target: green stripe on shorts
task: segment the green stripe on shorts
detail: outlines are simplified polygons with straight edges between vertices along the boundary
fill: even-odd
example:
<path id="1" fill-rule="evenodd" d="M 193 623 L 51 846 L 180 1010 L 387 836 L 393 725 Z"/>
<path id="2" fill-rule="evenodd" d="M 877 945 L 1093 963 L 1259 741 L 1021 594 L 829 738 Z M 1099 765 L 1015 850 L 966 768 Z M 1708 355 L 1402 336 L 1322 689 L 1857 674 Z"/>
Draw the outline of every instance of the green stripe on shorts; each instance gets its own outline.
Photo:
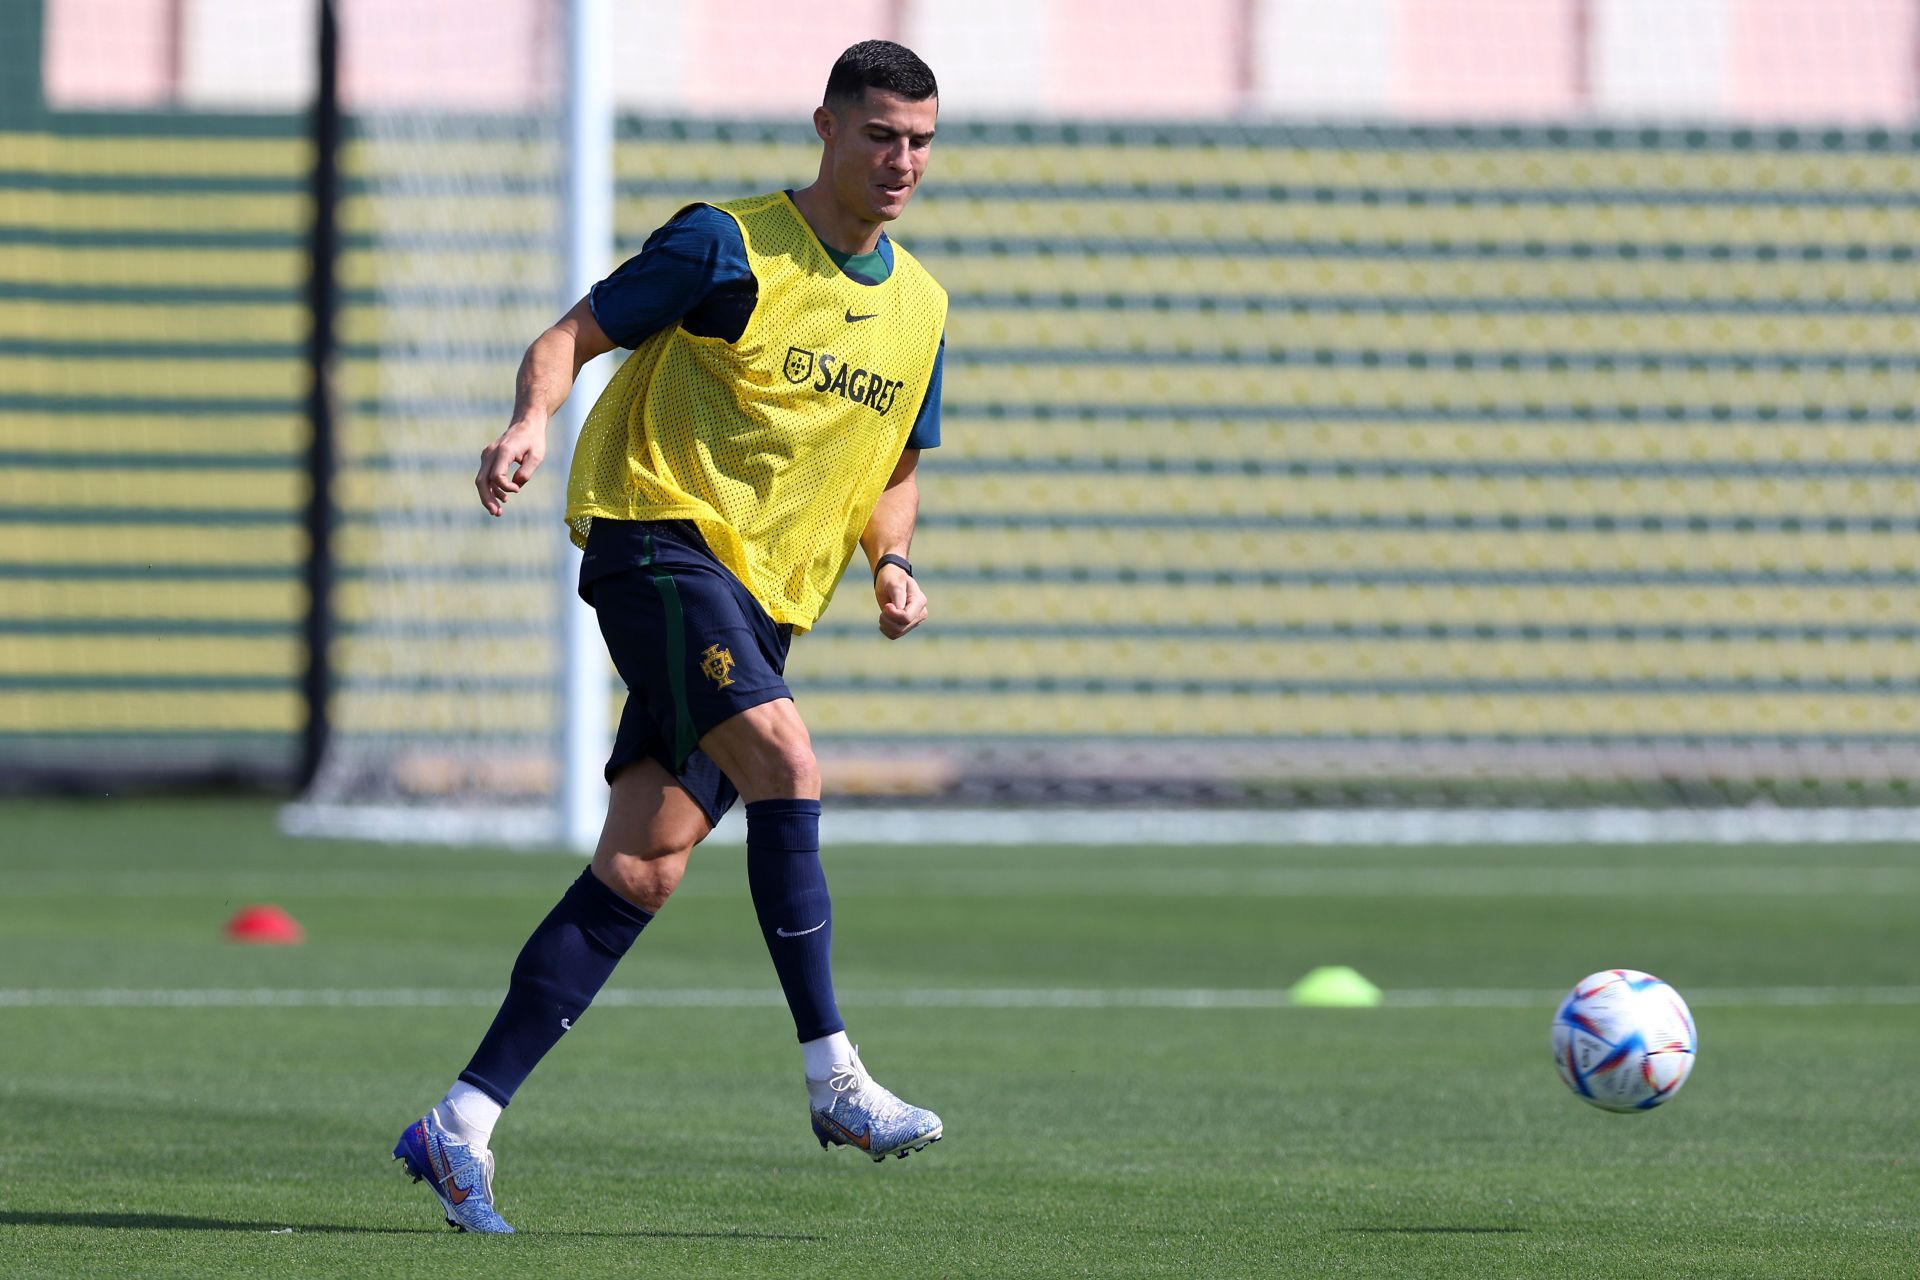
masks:
<path id="1" fill-rule="evenodd" d="M 695 749 L 697 740 L 687 698 L 685 679 L 685 660 L 686 646 L 684 613 L 676 584 L 670 574 L 657 569 L 651 576 L 661 597 L 665 619 L 666 662 L 675 715 L 675 733 L 674 756 L 676 770 L 682 768 Z M 651 566 L 653 555 L 652 537 L 648 535 L 641 563 L 643 567 Z"/>

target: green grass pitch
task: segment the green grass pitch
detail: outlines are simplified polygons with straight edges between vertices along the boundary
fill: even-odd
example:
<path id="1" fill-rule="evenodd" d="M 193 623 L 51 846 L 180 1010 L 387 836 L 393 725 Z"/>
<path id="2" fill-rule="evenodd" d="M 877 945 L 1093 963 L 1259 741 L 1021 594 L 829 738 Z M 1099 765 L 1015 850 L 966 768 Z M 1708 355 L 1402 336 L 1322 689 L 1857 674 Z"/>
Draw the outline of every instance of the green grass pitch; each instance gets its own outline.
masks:
<path id="1" fill-rule="evenodd" d="M 829 848 L 841 1004 L 876 1076 L 945 1116 L 947 1139 L 905 1162 L 818 1150 L 808 1130 L 790 1030 L 746 897 L 741 852 L 709 849 L 597 1005 L 532 1078 L 496 1133 L 499 1202 L 517 1237 L 458 1236 L 387 1158 L 396 1134 L 464 1065 L 521 941 L 575 871 L 564 856 L 297 842 L 277 836 L 266 804 L 101 801 L 0 806 L 0 1276 L 966 1276 L 1913 1277 L 1920 1267 L 1920 848 L 1371 849 Z M 1555 991 L 1615 964 L 1660 973 L 1694 1001 L 1703 1053 L 1684 1093 L 1655 1114 L 1616 1117 L 1582 1105 L 1557 1080 L 1546 1044 Z M 1315 965 L 1352 964 L 1389 992 L 1389 1006 L 1365 1011 L 1258 1007 Z M 303 947 L 241 947 L 220 938 L 228 914 L 260 900 L 281 903 L 308 929 Z"/>

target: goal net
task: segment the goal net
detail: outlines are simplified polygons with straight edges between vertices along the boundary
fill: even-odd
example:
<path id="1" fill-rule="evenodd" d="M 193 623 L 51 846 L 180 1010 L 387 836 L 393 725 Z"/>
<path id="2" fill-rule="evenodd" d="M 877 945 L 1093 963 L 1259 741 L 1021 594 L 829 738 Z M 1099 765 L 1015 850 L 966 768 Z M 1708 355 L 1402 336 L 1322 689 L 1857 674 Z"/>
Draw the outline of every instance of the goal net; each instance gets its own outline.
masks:
<path id="1" fill-rule="evenodd" d="M 563 533 L 564 457 L 512 502 L 508 521 L 495 521 L 481 510 L 473 483 L 480 450 L 508 423 L 516 365 L 526 345 L 564 309 L 563 15 L 555 4 L 515 6 L 471 22 L 443 23 L 432 5 L 401 6 L 384 17 L 349 7 L 344 19 L 380 23 L 380 36 L 355 42 L 406 74 L 357 104 L 346 165 L 355 185 L 344 286 L 359 303 L 346 312 L 348 430 L 341 460 L 342 571 L 329 748 L 308 793 L 282 817 L 290 831 L 384 838 L 552 843 L 561 833 L 556 810 L 567 709 L 559 627 L 567 574 L 578 558 Z"/>

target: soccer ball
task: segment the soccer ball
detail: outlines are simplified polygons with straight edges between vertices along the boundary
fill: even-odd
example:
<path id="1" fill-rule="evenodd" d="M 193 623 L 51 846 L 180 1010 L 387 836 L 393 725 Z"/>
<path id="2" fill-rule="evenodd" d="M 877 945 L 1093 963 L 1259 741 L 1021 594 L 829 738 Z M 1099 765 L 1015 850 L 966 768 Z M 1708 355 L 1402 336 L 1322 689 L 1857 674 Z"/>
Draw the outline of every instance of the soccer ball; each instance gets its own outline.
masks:
<path id="1" fill-rule="evenodd" d="M 1564 1082 L 1584 1101 L 1608 1111 L 1628 1112 L 1651 1110 L 1672 1098 L 1686 1081 L 1696 1058 L 1696 1027 L 1686 1003 L 1672 987 L 1654 976 L 1628 968 L 1596 972 L 1579 982 L 1559 1006 L 1551 1026 L 1555 1063 Z"/>

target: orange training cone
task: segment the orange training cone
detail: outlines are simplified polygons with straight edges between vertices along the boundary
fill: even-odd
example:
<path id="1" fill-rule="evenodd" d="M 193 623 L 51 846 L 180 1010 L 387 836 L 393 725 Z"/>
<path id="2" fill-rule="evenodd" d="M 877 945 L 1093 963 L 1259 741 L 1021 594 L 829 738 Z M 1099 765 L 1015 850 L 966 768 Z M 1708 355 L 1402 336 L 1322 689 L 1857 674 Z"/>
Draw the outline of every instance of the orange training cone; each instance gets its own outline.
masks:
<path id="1" fill-rule="evenodd" d="M 254 944 L 279 945 L 296 945 L 304 942 L 304 930 L 296 920 L 280 907 L 270 904 L 244 906 L 228 922 L 225 928 L 225 936 L 232 941 Z"/>

